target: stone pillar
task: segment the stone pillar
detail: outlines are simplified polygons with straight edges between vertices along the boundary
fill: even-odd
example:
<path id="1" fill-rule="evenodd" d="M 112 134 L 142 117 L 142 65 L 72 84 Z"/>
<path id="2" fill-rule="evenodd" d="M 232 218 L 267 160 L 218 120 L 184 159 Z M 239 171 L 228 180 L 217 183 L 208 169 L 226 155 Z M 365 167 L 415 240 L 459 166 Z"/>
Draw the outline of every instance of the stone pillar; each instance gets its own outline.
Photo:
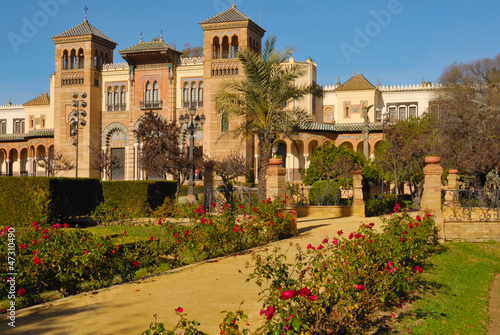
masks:
<path id="1" fill-rule="evenodd" d="M 353 170 L 353 206 L 353 216 L 365 217 L 365 206 L 363 198 L 362 183 L 362 178 L 361 171 L 357 170 Z"/>
<path id="2" fill-rule="evenodd" d="M 282 165 L 282 159 L 278 158 L 274 158 L 269 160 L 269 166 L 267 170 L 266 178 L 267 188 L 266 193 L 266 197 L 273 199 L 276 197 L 281 197 L 285 198 L 286 192 L 286 184 L 285 180 L 286 170 Z"/>
<path id="3" fill-rule="evenodd" d="M 447 190 L 453 192 L 446 192 L 445 195 L 445 202 L 447 206 L 455 207 L 459 207 L 460 206 L 458 200 L 458 182 L 459 178 L 457 169 L 449 169 L 449 174 L 447 178 L 448 183 Z"/>
<path id="4" fill-rule="evenodd" d="M 205 163 L 204 165 L 205 169 L 203 174 L 204 188 L 204 199 L 203 197 L 204 203 L 204 210 L 208 212 L 210 206 L 209 191 L 210 190 L 214 188 L 214 176 L 213 163 Z"/>
<path id="5" fill-rule="evenodd" d="M 425 176 L 420 211 L 434 215 L 438 227 L 442 228 L 444 223 L 441 202 L 441 192 L 442 188 L 441 181 L 441 177 L 443 169 L 440 165 L 440 157 L 434 156 L 424 158 L 426 165 L 423 170 Z"/>

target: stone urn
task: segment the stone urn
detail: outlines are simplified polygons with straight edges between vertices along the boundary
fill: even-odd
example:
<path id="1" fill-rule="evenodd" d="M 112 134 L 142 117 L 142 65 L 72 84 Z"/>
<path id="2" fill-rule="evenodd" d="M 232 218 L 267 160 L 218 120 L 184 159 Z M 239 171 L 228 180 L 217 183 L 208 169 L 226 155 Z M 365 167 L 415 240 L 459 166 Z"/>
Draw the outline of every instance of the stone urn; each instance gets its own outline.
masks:
<path id="1" fill-rule="evenodd" d="M 269 160 L 269 164 L 271 165 L 275 165 L 279 166 L 283 163 L 283 159 L 281 158 L 272 158 Z"/>
<path id="2" fill-rule="evenodd" d="M 425 163 L 428 164 L 436 164 L 440 163 L 441 159 L 439 156 L 429 156 L 425 157 Z"/>

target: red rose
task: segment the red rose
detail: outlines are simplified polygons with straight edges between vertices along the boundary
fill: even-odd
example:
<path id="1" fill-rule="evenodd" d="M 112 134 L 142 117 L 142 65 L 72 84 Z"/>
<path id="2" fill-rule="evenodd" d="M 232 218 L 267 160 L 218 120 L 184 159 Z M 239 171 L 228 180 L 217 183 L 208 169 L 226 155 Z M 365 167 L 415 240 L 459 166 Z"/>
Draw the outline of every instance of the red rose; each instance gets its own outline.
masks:
<path id="1" fill-rule="evenodd" d="M 181 307 L 177 307 L 179 308 L 175 309 L 175 312 L 180 313 L 184 312 L 183 311 L 183 308 Z"/>
<path id="2" fill-rule="evenodd" d="M 23 296 L 26 292 L 27 291 L 23 288 L 20 288 L 18 291 L 18 295 L 21 296 Z"/>
<path id="3" fill-rule="evenodd" d="M 35 246 L 36 246 L 37 242 L 36 240 L 33 240 L 32 245 Z"/>
<path id="4" fill-rule="evenodd" d="M 359 285 L 355 285 L 356 289 L 362 291 L 360 290 L 364 290 L 365 289 L 363 285 L 361 284 L 357 284 Z"/>
<path id="5" fill-rule="evenodd" d="M 63 225 L 64 228 L 70 228 L 69 224 L 65 223 Z"/>
<path id="6" fill-rule="evenodd" d="M 26 245 L 23 243 L 21 243 L 20 246 L 21 249 L 25 250 L 26 249 Z"/>
<path id="7" fill-rule="evenodd" d="M 136 261 L 133 262 L 134 267 L 139 267 L 140 264 Z"/>
<path id="8" fill-rule="evenodd" d="M 300 289 L 298 293 L 299 295 L 304 296 L 309 296 L 311 292 L 310 291 L 307 287 Z"/>
<path id="9" fill-rule="evenodd" d="M 270 306 L 268 306 L 265 311 L 263 310 L 260 311 L 260 315 L 265 314 L 267 320 L 270 320 L 274 314 L 275 310 L 274 307 Z"/>
<path id="10" fill-rule="evenodd" d="M 33 261 L 33 263 L 39 265 L 41 264 L 41 260 L 36 256 L 34 256 Z"/>
<path id="11" fill-rule="evenodd" d="M 339 236 L 343 234 L 343 230 L 339 230 L 337 233 Z"/>
<path id="12" fill-rule="evenodd" d="M 280 299 L 283 300 L 287 300 L 292 298 L 296 295 L 296 291 L 294 290 L 292 290 L 282 291 Z"/>
<path id="13" fill-rule="evenodd" d="M 307 297 L 309 300 L 316 301 L 317 301 L 317 297 L 314 295 L 310 295 Z"/>
<path id="14" fill-rule="evenodd" d="M 352 239 L 354 235 L 352 232 L 349 234 L 349 239 Z"/>

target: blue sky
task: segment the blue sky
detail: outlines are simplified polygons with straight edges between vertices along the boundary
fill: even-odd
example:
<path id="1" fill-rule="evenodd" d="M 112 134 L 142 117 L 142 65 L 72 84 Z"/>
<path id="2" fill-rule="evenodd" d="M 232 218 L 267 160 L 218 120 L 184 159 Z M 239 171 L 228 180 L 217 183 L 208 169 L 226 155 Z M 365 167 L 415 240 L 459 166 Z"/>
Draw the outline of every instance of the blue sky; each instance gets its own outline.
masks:
<path id="1" fill-rule="evenodd" d="M 445 67 L 455 62 L 463 62 L 486 57 L 493 57 L 500 52 L 499 34 L 500 28 L 500 2 L 489 0 L 433 0 L 235 0 L 237 8 L 267 31 L 266 35 L 275 34 L 280 48 L 293 44 L 296 48 L 295 60 L 304 60 L 309 56 L 318 63 L 318 83 L 324 85 L 336 82 L 338 75 L 343 83 L 356 73 L 362 72 L 374 85 L 380 77 L 381 85 L 419 84 L 424 74 L 426 81 L 436 82 Z M 84 7 L 88 6 L 88 21 L 118 43 L 117 51 L 138 43 L 141 30 L 146 41 L 159 36 L 162 29 L 165 42 L 174 42 L 180 50 L 187 41 L 193 46 L 203 45 L 203 33 L 198 23 L 230 7 L 233 0 L 144 0 L 140 1 L 120 0 L 20 0 L 2 2 L 0 18 L 0 37 L 2 41 L 0 80 L 0 105 L 6 104 L 11 97 L 13 103 L 25 103 L 49 88 L 49 78 L 54 69 L 54 46 L 51 37 L 82 22 L 84 18 Z M 114 62 L 122 61 L 115 51 Z M 36 29 L 27 29 L 30 24 Z"/>

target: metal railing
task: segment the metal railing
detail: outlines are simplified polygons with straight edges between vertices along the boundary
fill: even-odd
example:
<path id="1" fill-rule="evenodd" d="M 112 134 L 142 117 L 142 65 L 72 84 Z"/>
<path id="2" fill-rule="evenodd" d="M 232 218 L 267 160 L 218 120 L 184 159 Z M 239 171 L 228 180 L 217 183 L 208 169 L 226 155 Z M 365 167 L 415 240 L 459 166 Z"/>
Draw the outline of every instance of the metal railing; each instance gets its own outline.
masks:
<path id="1" fill-rule="evenodd" d="M 445 211 L 445 219 L 452 221 L 470 220 L 489 221 L 500 220 L 500 190 L 496 189 L 461 189 L 459 190 L 443 190 L 444 199 L 443 206 L 443 211 Z"/>
<path id="2" fill-rule="evenodd" d="M 204 192 L 204 207 L 207 212 L 214 213 L 220 213 L 222 210 L 225 204 L 229 204 L 233 209 L 241 205 L 245 208 L 255 207 L 259 202 L 266 198 L 265 190 L 260 190 L 256 188 L 240 187 L 226 188 L 224 185 L 216 188 L 207 188 Z M 215 203 L 215 206 L 211 205 Z"/>
<path id="3" fill-rule="evenodd" d="M 162 105 L 163 101 L 162 100 L 158 100 L 156 101 L 140 101 L 140 108 L 143 110 L 158 109 L 162 109 Z"/>
<path id="4" fill-rule="evenodd" d="M 329 189 L 309 188 L 300 187 L 296 186 L 297 187 L 288 187 L 287 193 L 292 199 L 292 204 L 295 206 L 338 206 L 345 207 L 352 206 L 353 200 L 353 193 L 352 186 L 338 188 L 330 187 Z"/>

